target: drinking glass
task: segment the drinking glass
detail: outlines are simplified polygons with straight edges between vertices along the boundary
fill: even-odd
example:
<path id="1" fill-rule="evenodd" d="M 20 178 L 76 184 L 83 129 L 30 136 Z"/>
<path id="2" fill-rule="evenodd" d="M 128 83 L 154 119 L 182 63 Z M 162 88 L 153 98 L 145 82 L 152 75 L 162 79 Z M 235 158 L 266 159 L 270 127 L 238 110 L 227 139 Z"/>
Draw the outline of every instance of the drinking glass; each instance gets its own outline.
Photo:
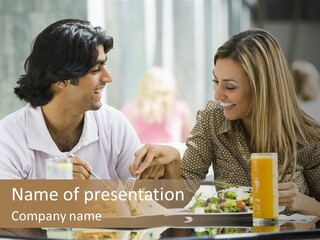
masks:
<path id="1" fill-rule="evenodd" d="M 253 221 L 255 225 L 264 225 L 273 224 L 278 222 L 279 214 L 278 207 L 279 209 L 278 196 L 278 158 L 277 153 L 251 153 L 251 171 L 252 187 L 253 209 Z"/>
<path id="2" fill-rule="evenodd" d="M 280 231 L 280 227 L 278 223 L 273 224 L 275 225 L 271 224 L 266 226 L 258 225 L 258 226 L 254 224 L 253 229 L 252 227 L 252 232 L 256 233 L 267 232 L 278 232 Z"/>
<path id="3" fill-rule="evenodd" d="M 73 179 L 73 166 L 71 158 L 66 157 L 62 158 L 52 157 L 54 158 L 50 158 L 46 159 L 46 179 Z"/>

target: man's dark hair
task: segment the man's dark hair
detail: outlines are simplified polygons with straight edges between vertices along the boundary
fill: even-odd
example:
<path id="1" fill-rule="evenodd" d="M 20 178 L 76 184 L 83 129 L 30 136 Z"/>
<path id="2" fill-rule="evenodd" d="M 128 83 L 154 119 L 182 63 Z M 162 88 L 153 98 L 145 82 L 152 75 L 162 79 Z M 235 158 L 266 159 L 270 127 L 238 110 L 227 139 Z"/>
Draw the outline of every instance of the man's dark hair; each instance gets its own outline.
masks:
<path id="1" fill-rule="evenodd" d="M 54 83 L 65 80 L 72 80 L 72 84 L 77 84 L 79 78 L 85 76 L 88 72 L 96 63 L 98 56 L 98 51 L 97 46 L 103 44 L 105 54 L 113 47 L 113 41 L 112 37 L 106 35 L 106 32 L 99 27 L 94 27 L 87 21 L 75 19 L 65 19 L 56 22 L 50 25 L 39 34 L 35 39 L 33 43 L 31 52 L 24 65 L 25 74 L 20 76 L 17 82 L 18 86 L 14 88 L 15 94 L 22 100 L 29 102 L 33 107 L 47 104 L 51 99 L 53 95 L 49 87 Z"/>

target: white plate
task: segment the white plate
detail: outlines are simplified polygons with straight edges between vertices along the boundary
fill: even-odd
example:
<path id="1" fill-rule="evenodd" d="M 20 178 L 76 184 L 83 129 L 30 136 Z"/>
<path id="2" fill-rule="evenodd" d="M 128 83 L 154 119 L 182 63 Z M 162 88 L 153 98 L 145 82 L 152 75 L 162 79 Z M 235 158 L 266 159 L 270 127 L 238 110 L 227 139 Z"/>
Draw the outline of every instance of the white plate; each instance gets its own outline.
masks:
<path id="1" fill-rule="evenodd" d="M 147 214 L 143 214 L 127 216 L 121 216 L 111 215 L 111 216 L 107 214 L 102 214 L 102 218 L 107 219 L 130 219 L 146 217 L 156 217 L 163 216 L 166 214 L 161 214 L 157 213 L 153 214 L 149 213 Z"/>
<path id="2" fill-rule="evenodd" d="M 179 209 L 174 209 L 170 211 L 169 209 L 165 215 L 165 216 L 178 215 L 182 215 L 199 216 L 218 216 L 235 215 L 240 215 L 238 216 L 247 215 L 252 215 L 252 212 L 239 212 L 223 213 L 225 212 L 217 213 L 193 213 L 188 209 L 183 208 Z"/>
<path id="3" fill-rule="evenodd" d="M 284 206 L 279 206 L 278 211 L 280 212 L 284 211 L 286 207 Z"/>
<path id="4" fill-rule="evenodd" d="M 182 215 L 201 216 L 228 216 L 232 215 L 233 216 L 252 215 L 252 211 L 248 212 L 234 212 L 226 213 L 228 212 L 212 213 L 193 213 L 187 208 L 177 208 L 173 209 L 167 209 L 167 211 L 165 214 L 165 216 L 178 215 Z M 279 212 L 282 212 L 285 208 L 285 206 L 279 206 Z"/>

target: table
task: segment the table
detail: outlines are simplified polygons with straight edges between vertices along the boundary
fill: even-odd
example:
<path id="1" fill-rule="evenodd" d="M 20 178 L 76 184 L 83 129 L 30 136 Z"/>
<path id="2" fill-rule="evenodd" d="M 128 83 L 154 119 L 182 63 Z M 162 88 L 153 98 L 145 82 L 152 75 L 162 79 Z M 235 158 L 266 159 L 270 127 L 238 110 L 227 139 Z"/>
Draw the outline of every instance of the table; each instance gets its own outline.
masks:
<path id="1" fill-rule="evenodd" d="M 112 236 L 118 239 L 170 239 L 174 238 L 189 239 L 199 239 L 203 238 L 208 239 L 271 239 L 320 239 L 320 217 L 308 222 L 286 222 L 276 226 L 261 228 L 252 227 L 252 216 L 247 216 L 233 217 L 193 216 L 187 215 L 169 216 L 150 216 L 127 219 L 115 219 L 105 222 L 109 225 L 107 229 L 85 229 L 81 228 L 69 229 L 44 229 L 36 228 L 14 229 L 0 229 L 0 238 L 31 239 L 77 239 L 85 231 L 93 235 L 97 235 L 92 231 L 103 233 L 106 239 Z M 89 238 L 92 239 L 101 239 L 99 238 Z"/>
<path id="2" fill-rule="evenodd" d="M 90 239 L 113 239 L 110 237 L 115 237 L 115 239 L 171 239 L 175 238 L 180 239 L 273 239 L 320 239 L 320 218 L 315 218 L 311 220 L 302 222 L 280 222 L 280 224 L 275 226 L 261 227 L 261 228 L 253 226 L 252 214 L 210 214 L 197 215 L 187 212 L 169 215 L 165 215 L 161 214 L 152 216 L 124 217 L 107 217 L 103 218 L 99 225 L 94 225 L 95 229 L 81 228 L 90 226 L 85 221 L 81 225 L 72 225 L 74 229 L 68 228 L 4 228 L 0 229 L 0 238 L 13 239 L 85 239 L 80 237 L 85 232 L 92 235 Z M 203 185 L 200 189 L 205 194 L 211 195 L 215 190 L 212 185 Z M 102 238 L 96 238 L 99 231 L 102 235 Z M 165 186 L 171 186 L 167 182 Z"/>

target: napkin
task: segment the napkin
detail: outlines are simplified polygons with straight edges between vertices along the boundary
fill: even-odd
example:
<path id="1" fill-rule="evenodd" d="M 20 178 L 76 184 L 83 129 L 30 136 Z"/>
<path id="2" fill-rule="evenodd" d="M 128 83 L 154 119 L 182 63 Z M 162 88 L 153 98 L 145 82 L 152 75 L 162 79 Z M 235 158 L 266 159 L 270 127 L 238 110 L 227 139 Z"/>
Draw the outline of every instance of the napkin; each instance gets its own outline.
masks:
<path id="1" fill-rule="evenodd" d="M 279 217 L 279 221 L 290 221 L 301 222 L 310 221 L 316 218 L 316 216 L 310 215 L 295 214 L 287 216 L 288 215 L 280 214 Z"/>

